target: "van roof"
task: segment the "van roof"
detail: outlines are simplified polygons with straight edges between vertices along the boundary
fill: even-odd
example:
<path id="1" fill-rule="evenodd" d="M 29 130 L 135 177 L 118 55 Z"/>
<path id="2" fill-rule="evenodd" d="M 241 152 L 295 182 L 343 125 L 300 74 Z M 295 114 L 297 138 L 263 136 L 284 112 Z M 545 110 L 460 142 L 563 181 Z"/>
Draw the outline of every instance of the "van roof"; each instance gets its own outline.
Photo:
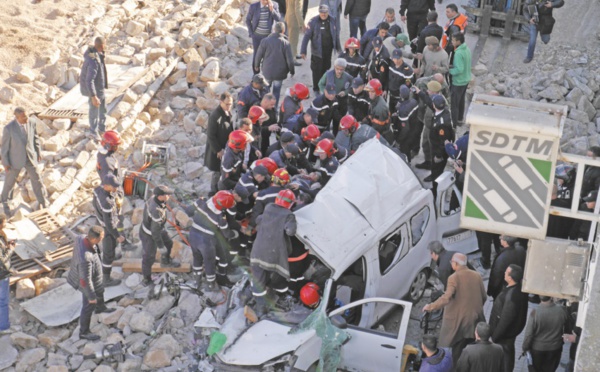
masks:
<path id="1" fill-rule="evenodd" d="M 333 272 L 332 279 L 337 279 L 344 271 L 370 248 L 411 205 L 422 197 L 418 194 L 430 192 L 422 188 L 418 179 L 410 168 L 398 155 L 374 138 L 363 144 L 354 155 L 341 165 L 324 189 L 320 191 L 313 203 L 295 212 L 297 223 L 297 237 L 309 247 Z"/>

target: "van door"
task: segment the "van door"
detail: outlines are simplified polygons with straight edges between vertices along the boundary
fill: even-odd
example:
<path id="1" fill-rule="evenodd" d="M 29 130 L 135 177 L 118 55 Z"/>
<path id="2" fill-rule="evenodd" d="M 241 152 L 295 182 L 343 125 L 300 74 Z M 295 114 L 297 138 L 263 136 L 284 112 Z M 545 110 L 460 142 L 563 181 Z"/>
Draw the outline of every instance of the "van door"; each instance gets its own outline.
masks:
<path id="1" fill-rule="evenodd" d="M 478 250 L 478 245 L 475 231 L 466 229 L 460 227 L 460 219 L 462 203 L 462 194 L 455 183 L 454 175 L 450 172 L 444 172 L 438 179 L 438 192 L 436 201 L 437 229 L 437 240 L 441 242 L 447 250 L 455 251 L 467 254 Z"/>

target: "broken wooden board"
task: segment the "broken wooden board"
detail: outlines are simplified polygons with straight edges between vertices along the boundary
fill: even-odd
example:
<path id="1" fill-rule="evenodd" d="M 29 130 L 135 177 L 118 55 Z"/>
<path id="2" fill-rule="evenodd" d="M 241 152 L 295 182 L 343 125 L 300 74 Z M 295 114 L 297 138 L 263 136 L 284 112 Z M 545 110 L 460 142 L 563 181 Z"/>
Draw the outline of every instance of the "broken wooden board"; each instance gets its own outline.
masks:
<path id="1" fill-rule="evenodd" d="M 61 326 L 69 323 L 75 320 L 79 317 L 82 307 L 82 295 L 80 291 L 76 290 L 69 284 L 63 284 L 63 285 L 25 302 L 21 303 L 21 307 L 29 313 L 47 326 L 52 327 Z M 105 302 L 124 295 L 131 292 L 129 288 L 123 284 L 117 286 L 105 288 L 104 296 Z"/>
<path id="2" fill-rule="evenodd" d="M 132 85 L 148 72 L 148 67 L 127 65 L 111 65 L 106 65 L 109 83 L 108 88 L 105 92 L 106 98 L 106 102 L 108 113 L 114 106 L 113 101 Z M 81 95 L 79 83 L 66 94 L 38 115 L 39 118 L 49 119 L 66 118 L 74 120 L 88 115 L 89 108 L 88 102 L 89 98 Z"/>
<path id="3" fill-rule="evenodd" d="M 21 259 L 26 260 L 44 257 L 46 253 L 55 251 L 58 247 L 52 241 L 48 239 L 35 223 L 28 218 L 22 220 L 11 222 L 6 230 L 7 236 L 9 240 L 16 240 L 15 252 Z M 11 224 L 14 229 L 10 229 Z"/>
<path id="4" fill-rule="evenodd" d="M 191 272 L 191 265 L 188 263 L 182 263 L 179 268 L 165 268 L 161 267 L 159 261 L 152 266 L 152 273 L 174 272 L 181 273 L 186 273 Z M 137 260 L 132 260 L 127 262 L 123 262 L 122 267 L 122 272 L 129 272 L 142 273 L 142 263 L 141 258 Z"/>

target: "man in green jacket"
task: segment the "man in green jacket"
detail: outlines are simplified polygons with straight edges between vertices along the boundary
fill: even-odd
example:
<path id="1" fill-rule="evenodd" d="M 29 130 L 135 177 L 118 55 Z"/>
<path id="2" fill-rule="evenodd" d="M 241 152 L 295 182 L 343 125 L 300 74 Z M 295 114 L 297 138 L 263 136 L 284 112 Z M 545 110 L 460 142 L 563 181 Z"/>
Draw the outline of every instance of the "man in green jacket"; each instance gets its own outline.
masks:
<path id="1" fill-rule="evenodd" d="M 452 36 L 452 43 L 455 49 L 454 54 L 454 62 L 450 67 L 449 72 L 452 77 L 452 81 L 450 89 L 451 97 L 451 114 L 454 127 L 464 125 L 465 99 L 467 88 L 471 78 L 471 52 L 465 43 L 465 38 L 463 33 L 457 33 Z"/>

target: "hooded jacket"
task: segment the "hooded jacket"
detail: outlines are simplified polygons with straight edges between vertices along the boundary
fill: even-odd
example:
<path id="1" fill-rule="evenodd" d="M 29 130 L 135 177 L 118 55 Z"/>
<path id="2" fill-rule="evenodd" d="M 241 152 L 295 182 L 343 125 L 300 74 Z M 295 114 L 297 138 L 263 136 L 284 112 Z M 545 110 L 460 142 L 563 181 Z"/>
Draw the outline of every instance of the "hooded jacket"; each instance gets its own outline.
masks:
<path id="1" fill-rule="evenodd" d="M 80 90 L 82 95 L 88 97 L 93 97 L 104 98 L 105 89 L 108 89 L 107 72 L 104 57 L 104 53 L 98 52 L 95 47 L 90 46 L 84 54 L 84 60 L 80 75 Z"/>

